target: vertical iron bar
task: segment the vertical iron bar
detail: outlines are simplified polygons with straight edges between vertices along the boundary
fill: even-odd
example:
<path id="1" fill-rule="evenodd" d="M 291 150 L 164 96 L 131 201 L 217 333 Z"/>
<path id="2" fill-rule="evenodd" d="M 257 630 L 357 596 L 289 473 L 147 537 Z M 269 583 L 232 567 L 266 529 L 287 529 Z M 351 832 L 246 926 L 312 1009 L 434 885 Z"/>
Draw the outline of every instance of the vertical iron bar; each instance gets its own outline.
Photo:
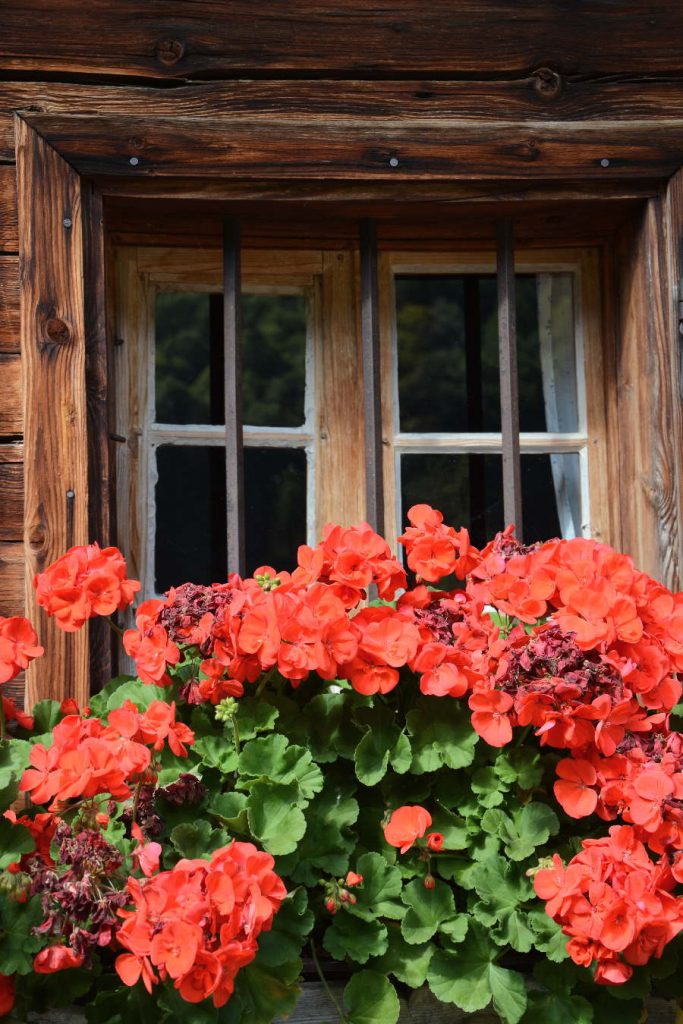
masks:
<path id="1" fill-rule="evenodd" d="M 497 281 L 501 415 L 503 475 L 503 499 L 505 524 L 514 523 L 517 537 L 521 542 L 523 536 L 519 431 L 519 412 L 517 358 L 515 277 L 514 264 L 514 237 L 512 220 L 506 217 L 497 223 Z"/>
<path id="2" fill-rule="evenodd" d="M 245 564 L 244 508 L 243 437 L 242 418 L 241 324 L 240 309 L 241 274 L 240 265 L 240 231 L 238 221 L 226 219 L 223 226 L 223 336 L 224 358 L 226 503 L 227 547 L 227 571 L 244 574 Z"/>
<path id="3" fill-rule="evenodd" d="M 467 422 L 467 431 L 475 435 L 483 431 L 483 414 L 480 289 L 480 277 L 473 275 L 466 275 L 463 279 L 464 322 L 465 342 Z M 485 538 L 486 528 L 485 516 L 486 502 L 485 455 L 474 453 L 468 455 L 469 509 L 469 529 L 475 543 L 478 547 Z"/>
<path id="4" fill-rule="evenodd" d="M 366 498 L 367 520 L 373 529 L 380 533 L 384 533 L 384 512 L 380 362 L 376 225 L 373 219 L 363 219 L 360 225 L 361 330 L 362 336 L 362 356 L 365 438 Z"/>

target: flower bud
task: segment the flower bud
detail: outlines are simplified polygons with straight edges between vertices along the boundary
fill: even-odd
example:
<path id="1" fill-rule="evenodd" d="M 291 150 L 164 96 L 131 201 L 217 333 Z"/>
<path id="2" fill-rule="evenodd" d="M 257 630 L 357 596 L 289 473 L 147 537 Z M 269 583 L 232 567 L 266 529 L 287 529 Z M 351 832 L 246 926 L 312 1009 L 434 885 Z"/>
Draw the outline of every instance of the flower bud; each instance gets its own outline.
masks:
<path id="1" fill-rule="evenodd" d="M 429 890 L 433 890 L 435 887 L 435 879 L 431 874 L 427 874 L 424 879 L 424 885 L 425 889 Z"/>
<path id="2" fill-rule="evenodd" d="M 333 915 L 336 914 L 338 908 L 336 902 L 333 898 L 328 898 L 325 902 L 325 906 L 328 912 Z"/>
<path id="3" fill-rule="evenodd" d="M 361 885 L 363 882 L 363 876 L 352 871 L 348 871 L 344 884 L 349 888 Z"/>
<path id="4" fill-rule="evenodd" d="M 238 708 L 238 703 L 233 697 L 226 697 L 219 702 L 215 709 L 215 716 L 217 720 L 226 723 L 230 722 L 237 712 Z"/>

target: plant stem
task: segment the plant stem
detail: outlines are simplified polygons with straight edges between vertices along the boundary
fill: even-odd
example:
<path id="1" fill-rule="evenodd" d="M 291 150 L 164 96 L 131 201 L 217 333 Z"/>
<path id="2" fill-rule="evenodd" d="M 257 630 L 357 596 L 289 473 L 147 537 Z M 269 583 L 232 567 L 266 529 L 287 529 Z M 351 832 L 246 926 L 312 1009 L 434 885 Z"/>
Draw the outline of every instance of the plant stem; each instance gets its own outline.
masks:
<path id="1" fill-rule="evenodd" d="M 331 990 L 322 970 L 312 938 L 310 944 L 313 962 L 317 973 L 328 997 L 338 1013 L 340 1024 L 347 1024 L 347 1018 L 341 1006 Z"/>
<path id="2" fill-rule="evenodd" d="M 258 685 L 254 695 L 255 699 L 261 698 L 260 697 L 267 684 L 272 678 L 276 671 L 276 666 L 273 666 L 263 677 Z"/>
<path id="3" fill-rule="evenodd" d="M 3 699 L 0 692 L 0 742 L 4 741 L 5 737 L 5 719 Z"/>
<path id="4" fill-rule="evenodd" d="M 119 637 L 123 637 L 125 631 L 115 623 L 111 617 L 107 617 L 106 620 L 113 632 L 115 632 Z"/>
<path id="5" fill-rule="evenodd" d="M 132 831 L 132 827 L 136 822 L 137 818 L 137 814 L 141 790 L 142 784 L 141 780 L 137 782 L 133 798 L 131 824 L 131 833 Z"/>
<path id="6" fill-rule="evenodd" d="M 234 716 L 231 720 L 234 742 L 236 751 L 239 756 L 240 750 L 240 737 L 237 722 Z"/>

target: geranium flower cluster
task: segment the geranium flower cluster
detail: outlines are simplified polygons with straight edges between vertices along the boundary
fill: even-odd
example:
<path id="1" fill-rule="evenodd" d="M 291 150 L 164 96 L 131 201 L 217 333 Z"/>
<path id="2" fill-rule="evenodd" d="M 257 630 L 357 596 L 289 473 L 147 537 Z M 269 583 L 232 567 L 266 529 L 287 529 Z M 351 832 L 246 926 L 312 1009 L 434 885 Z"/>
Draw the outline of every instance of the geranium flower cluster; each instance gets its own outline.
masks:
<path id="1" fill-rule="evenodd" d="M 135 909 L 119 911 L 124 921 L 117 935 L 118 941 L 127 951 L 116 959 L 116 969 L 123 983 L 132 987 L 141 978 L 149 992 L 161 980 L 170 978 L 183 999 L 192 1003 L 211 997 L 215 1008 L 224 1005 L 232 994 L 236 974 L 256 956 L 259 933 L 270 930 L 275 915 L 287 894 L 284 885 L 273 869 L 274 859 L 247 842 L 235 842 L 212 853 L 211 860 L 182 860 L 170 871 L 162 872 L 146 881 L 128 880 L 128 896 Z"/>
<path id="2" fill-rule="evenodd" d="M 122 611 L 131 603 L 141 586 L 139 582 L 126 577 L 125 561 L 120 551 L 114 547 L 100 548 L 98 544 L 73 547 L 47 569 L 35 577 L 34 584 L 38 604 L 45 609 L 48 615 L 54 616 L 59 626 L 67 632 L 76 632 L 89 619 L 96 616 L 109 616 L 117 610 Z"/>
<path id="3" fill-rule="evenodd" d="M 43 647 L 38 644 L 38 638 L 30 622 L 23 617 L 15 616 L 7 618 L 0 616 L 0 684 L 10 681 L 21 671 L 27 668 L 30 662 L 44 653 Z"/>
<path id="4" fill-rule="evenodd" d="M 84 718 L 78 715 L 68 715 L 54 728 L 52 745 L 48 748 L 39 742 L 31 748 L 30 767 L 25 770 L 20 782 L 20 791 L 29 793 L 35 803 L 50 803 L 50 810 L 58 809 L 61 803 L 78 798 L 90 798 L 107 793 L 116 800 L 127 799 L 131 793 L 131 784 L 144 779 L 150 768 L 151 758 L 150 746 L 160 751 L 166 741 L 174 753 L 185 756 L 187 752 L 186 744 L 194 742 L 193 730 L 175 719 L 175 705 L 155 700 L 143 715 L 129 701 L 120 709 L 110 712 L 108 726 L 96 718 Z"/>
<path id="5" fill-rule="evenodd" d="M 137 629 L 125 632 L 124 647 L 135 660 L 139 678 L 148 683 L 166 683 L 168 667 L 179 663 L 182 645 L 198 647 L 203 659 L 200 667 L 205 678 L 196 681 L 185 696 L 191 701 L 217 703 L 227 696 L 242 696 L 245 684 L 274 668 L 296 686 L 313 671 L 325 680 L 344 675 L 362 693 L 386 692 L 398 682 L 398 670 L 415 651 L 418 640 L 417 630 L 390 607 L 364 609 L 352 617 L 349 613 L 364 599 L 373 584 L 381 597 L 389 599 L 406 583 L 405 573 L 384 540 L 363 523 L 355 528 L 328 527 L 318 548 L 300 547 L 297 570 L 277 574 L 271 567 L 262 567 L 248 580 L 233 574 L 227 583 L 204 587 L 187 584 L 169 591 L 165 600 L 145 601 L 136 612 Z"/>
<path id="6" fill-rule="evenodd" d="M 537 872 L 534 879 L 535 892 L 546 902 L 546 910 L 571 938 L 566 948 L 574 962 L 587 967 L 596 963 L 595 980 L 603 984 L 620 984 L 628 980 L 635 966 L 644 965 L 651 957 L 660 958 L 665 947 L 683 928 L 683 902 L 672 894 L 676 883 L 683 880 L 680 859 L 672 865 L 665 855 L 654 863 L 633 829 L 627 826 L 612 826 L 607 837 L 583 840 L 582 851 L 565 866 L 559 856 L 553 856 L 553 866 Z"/>
<path id="7" fill-rule="evenodd" d="M 427 834 L 426 845 L 429 850 L 435 852 L 442 849 L 444 841 L 443 834 L 436 832 L 426 833 L 432 824 L 432 816 L 425 808 L 419 805 L 404 805 L 393 811 L 383 830 L 385 839 L 388 844 L 399 849 L 400 854 L 404 854 L 419 840 Z"/>

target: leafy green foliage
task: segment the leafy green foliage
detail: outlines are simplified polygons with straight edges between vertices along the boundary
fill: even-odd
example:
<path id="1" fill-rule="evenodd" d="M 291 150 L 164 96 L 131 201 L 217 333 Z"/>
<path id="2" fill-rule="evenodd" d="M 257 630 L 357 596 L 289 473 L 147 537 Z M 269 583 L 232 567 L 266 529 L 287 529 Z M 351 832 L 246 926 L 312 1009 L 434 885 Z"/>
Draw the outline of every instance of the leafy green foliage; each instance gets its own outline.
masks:
<path id="1" fill-rule="evenodd" d="M 400 1010 L 398 997 L 392 985 L 383 975 L 371 970 L 358 972 L 349 982 L 344 990 L 344 1000 L 348 1013 L 348 1024 L 396 1024 Z"/>
<path id="2" fill-rule="evenodd" d="M 464 768 L 472 763 L 478 738 L 471 727 L 467 711 L 455 700 L 444 701 L 438 698 L 422 697 L 413 711 L 408 712 L 406 718 L 413 754 L 411 769 L 414 773 L 433 772 L 444 766 L 454 769 Z"/>
<path id="3" fill-rule="evenodd" d="M 385 953 L 388 945 L 387 926 L 376 920 L 361 919 L 344 909 L 338 912 L 325 933 L 323 941 L 324 948 L 336 959 L 341 960 L 348 956 L 357 963 L 365 964 L 370 957 L 377 957 Z"/>
<path id="4" fill-rule="evenodd" d="M 32 968 L 33 956 L 44 944 L 42 939 L 33 934 L 33 929 L 42 922 L 43 917 L 40 900 L 34 897 L 25 904 L 21 904 L 0 894 L 0 973 L 10 975 L 16 972 L 20 975 L 28 974 Z"/>
<path id="5" fill-rule="evenodd" d="M 432 938 L 440 925 L 454 914 L 454 898 L 451 888 L 445 883 L 437 880 L 433 889 L 427 889 L 421 879 L 416 879 L 405 887 L 402 897 L 407 909 L 401 924 L 402 935 L 408 943 L 421 944 Z"/>
<path id="6" fill-rule="evenodd" d="M 11 864 L 19 860 L 22 854 L 28 853 L 34 849 L 35 844 L 28 829 L 20 824 L 14 825 L 4 818 L 0 818 L 0 870 L 4 870 Z"/>

